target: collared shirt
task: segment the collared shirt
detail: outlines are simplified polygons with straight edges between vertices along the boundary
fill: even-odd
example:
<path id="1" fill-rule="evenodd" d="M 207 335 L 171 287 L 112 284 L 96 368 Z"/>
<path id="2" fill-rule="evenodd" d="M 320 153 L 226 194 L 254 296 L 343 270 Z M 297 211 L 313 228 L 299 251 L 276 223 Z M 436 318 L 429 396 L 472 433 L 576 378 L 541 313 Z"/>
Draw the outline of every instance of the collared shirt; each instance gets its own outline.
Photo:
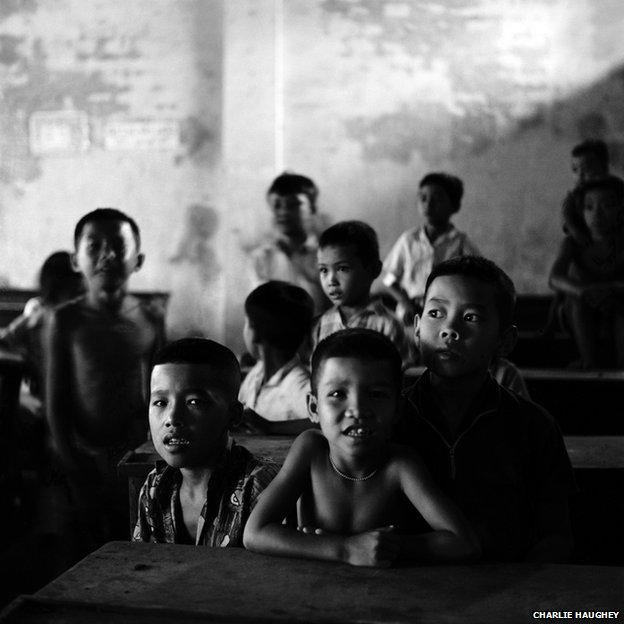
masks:
<path id="1" fill-rule="evenodd" d="M 345 324 L 337 307 L 333 307 L 321 315 L 317 320 L 312 331 L 312 345 L 313 349 L 324 338 L 340 330 L 348 328 L 364 328 L 377 331 L 388 337 L 396 347 L 405 366 L 409 364 L 414 360 L 410 343 L 407 338 L 403 326 L 392 313 L 378 300 L 369 301 L 367 306 L 352 316 Z"/>
<path id="2" fill-rule="evenodd" d="M 295 356 L 265 382 L 264 363 L 260 361 L 256 363 L 246 376 L 239 391 L 239 400 L 247 408 L 253 409 L 256 413 L 270 421 L 281 421 L 308 418 L 306 396 L 310 389 L 309 372 L 302 364 L 299 356 Z"/>
<path id="3" fill-rule="evenodd" d="M 254 457 L 243 447 L 229 442 L 209 480 L 205 502 L 201 512 L 194 541 L 196 545 L 219 546 L 241 546 L 244 526 L 260 494 L 278 472 L 279 468 L 276 464 Z M 186 534 L 179 498 L 182 475 L 180 471 L 169 466 L 164 462 L 158 462 L 157 467 L 149 473 L 139 495 L 138 517 L 133 536 L 133 541 L 164 543 L 182 543 Z"/>
<path id="4" fill-rule="evenodd" d="M 397 439 L 415 448 L 422 456 L 434 479 L 442 489 L 460 508 L 471 522 L 481 541 L 485 559 L 520 560 L 538 540 L 538 517 L 540 506 L 552 501 L 561 501 L 576 490 L 570 462 L 561 433 L 553 419 L 543 408 L 503 388 L 489 377 L 477 397 L 457 436 L 453 440 L 443 424 L 443 419 L 432 397 L 429 376 L 427 370 L 404 394 L 405 401 L 403 417 L 397 433 Z"/>
<path id="5" fill-rule="evenodd" d="M 327 308 L 327 301 L 320 284 L 317 265 L 318 240 L 314 235 L 310 235 L 302 245 L 293 250 L 284 239 L 277 238 L 258 247 L 251 253 L 252 269 L 252 284 L 254 288 L 263 283 L 270 280 L 280 280 L 295 284 L 308 292 L 314 301 L 315 313 L 319 313 Z"/>
<path id="6" fill-rule="evenodd" d="M 426 280 L 433 267 L 443 261 L 457 256 L 472 255 L 479 255 L 479 250 L 468 238 L 466 234 L 458 230 L 453 226 L 432 243 L 427 236 L 424 226 L 420 226 L 406 231 L 400 236 L 384 261 L 383 268 L 385 275 L 383 281 L 388 287 L 397 282 L 411 299 L 423 298 Z"/>

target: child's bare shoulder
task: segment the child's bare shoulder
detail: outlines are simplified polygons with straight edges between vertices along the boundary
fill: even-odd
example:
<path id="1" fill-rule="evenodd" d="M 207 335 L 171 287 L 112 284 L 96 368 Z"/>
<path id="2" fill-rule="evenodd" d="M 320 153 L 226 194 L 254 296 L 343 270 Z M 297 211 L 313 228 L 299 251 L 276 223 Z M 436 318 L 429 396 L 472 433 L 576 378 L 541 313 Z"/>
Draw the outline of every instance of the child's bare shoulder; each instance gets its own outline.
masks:
<path id="1" fill-rule="evenodd" d="M 86 320 L 88 314 L 85 297 L 82 297 L 69 301 L 51 309 L 48 315 L 49 322 L 53 323 L 56 329 L 61 330 L 67 327 L 71 328 L 79 325 Z"/>
<path id="2" fill-rule="evenodd" d="M 312 457 L 318 453 L 327 451 L 328 444 L 326 439 L 320 430 L 313 429 L 309 429 L 302 432 L 294 441 L 292 448 L 296 451 L 303 454 L 304 453 Z"/>
<path id="3" fill-rule="evenodd" d="M 418 474 L 425 470 L 424 464 L 418 452 L 409 446 L 393 443 L 388 446 L 389 458 L 387 464 L 387 470 L 394 472 L 398 478 L 407 473 Z"/>

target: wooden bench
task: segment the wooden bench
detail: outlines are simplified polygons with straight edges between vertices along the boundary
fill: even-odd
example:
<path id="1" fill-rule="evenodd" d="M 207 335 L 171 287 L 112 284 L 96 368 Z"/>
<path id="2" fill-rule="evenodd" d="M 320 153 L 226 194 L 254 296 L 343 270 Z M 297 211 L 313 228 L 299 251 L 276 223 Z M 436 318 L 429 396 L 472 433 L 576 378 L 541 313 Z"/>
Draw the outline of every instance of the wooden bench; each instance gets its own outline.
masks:
<path id="1" fill-rule="evenodd" d="M 536 612 L 567 611 L 622 612 L 622 588 L 624 584 L 624 569 L 616 567 L 543 564 L 486 564 L 425 566 L 406 563 L 387 569 L 360 568 L 340 563 L 266 556 L 235 548 L 197 548 L 193 546 L 111 542 L 93 553 L 32 596 L 21 596 L 0 614 L 0 621 L 6 624 L 57 623 L 73 624 L 128 623 L 140 624 L 220 622 L 244 624 L 295 623 L 352 623 L 437 624 L 444 622 L 512 623 L 534 621 Z"/>

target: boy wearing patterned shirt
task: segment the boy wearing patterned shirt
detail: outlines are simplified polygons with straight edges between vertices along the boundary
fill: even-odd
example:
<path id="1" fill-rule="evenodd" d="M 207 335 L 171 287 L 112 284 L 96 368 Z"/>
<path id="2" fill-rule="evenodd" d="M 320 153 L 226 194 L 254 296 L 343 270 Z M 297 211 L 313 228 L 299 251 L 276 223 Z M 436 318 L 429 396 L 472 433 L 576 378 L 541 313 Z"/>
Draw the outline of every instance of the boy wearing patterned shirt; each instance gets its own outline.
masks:
<path id="1" fill-rule="evenodd" d="M 133 541 L 221 546 L 241 546 L 244 525 L 261 492 L 277 473 L 277 466 L 254 457 L 243 447 L 236 445 L 229 436 L 228 429 L 231 423 L 240 417 L 241 406 L 237 399 L 240 382 L 240 369 L 235 356 L 229 349 L 213 341 L 199 338 L 187 338 L 169 344 L 158 353 L 152 370 L 149 415 L 150 430 L 156 450 L 166 463 L 158 466 L 149 474 L 139 496 L 138 517 L 133 536 Z"/>
<path id="2" fill-rule="evenodd" d="M 359 221 L 345 221 L 336 224 L 324 231 L 319 241 L 318 268 L 322 288 L 334 306 L 318 318 L 312 330 L 312 347 L 316 346 L 324 338 L 340 330 L 348 328 L 365 328 L 377 331 L 387 336 L 393 343 L 401 355 L 404 367 L 413 361 L 410 345 L 403 328 L 394 315 L 379 301 L 370 299 L 370 292 L 372 283 L 381 271 L 378 240 L 375 231 L 366 223 Z"/>

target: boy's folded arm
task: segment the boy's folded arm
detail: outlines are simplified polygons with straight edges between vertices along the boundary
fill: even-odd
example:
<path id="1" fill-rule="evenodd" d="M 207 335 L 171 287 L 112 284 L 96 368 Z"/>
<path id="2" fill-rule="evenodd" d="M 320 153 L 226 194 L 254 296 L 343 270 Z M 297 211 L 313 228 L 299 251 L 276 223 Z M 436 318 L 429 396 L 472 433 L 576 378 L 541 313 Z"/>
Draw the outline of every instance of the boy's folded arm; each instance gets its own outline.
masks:
<path id="1" fill-rule="evenodd" d="M 319 540 L 314 540 L 293 528 L 282 524 L 282 520 L 296 504 L 309 479 L 312 458 L 319 445 L 318 432 L 303 432 L 293 443 L 279 473 L 264 491 L 259 499 L 246 524 L 243 537 L 243 545 L 251 550 L 268 554 L 311 558 L 338 559 L 341 553 L 341 539 L 336 536 L 316 536 Z"/>
<path id="2" fill-rule="evenodd" d="M 398 463 L 402 488 L 407 497 L 434 531 L 412 536 L 403 536 L 401 554 L 405 558 L 412 558 L 424 562 L 436 562 L 478 559 L 481 555 L 481 545 L 469 522 L 455 505 L 435 484 L 419 457 L 410 450 L 406 449 L 401 453 Z"/>

